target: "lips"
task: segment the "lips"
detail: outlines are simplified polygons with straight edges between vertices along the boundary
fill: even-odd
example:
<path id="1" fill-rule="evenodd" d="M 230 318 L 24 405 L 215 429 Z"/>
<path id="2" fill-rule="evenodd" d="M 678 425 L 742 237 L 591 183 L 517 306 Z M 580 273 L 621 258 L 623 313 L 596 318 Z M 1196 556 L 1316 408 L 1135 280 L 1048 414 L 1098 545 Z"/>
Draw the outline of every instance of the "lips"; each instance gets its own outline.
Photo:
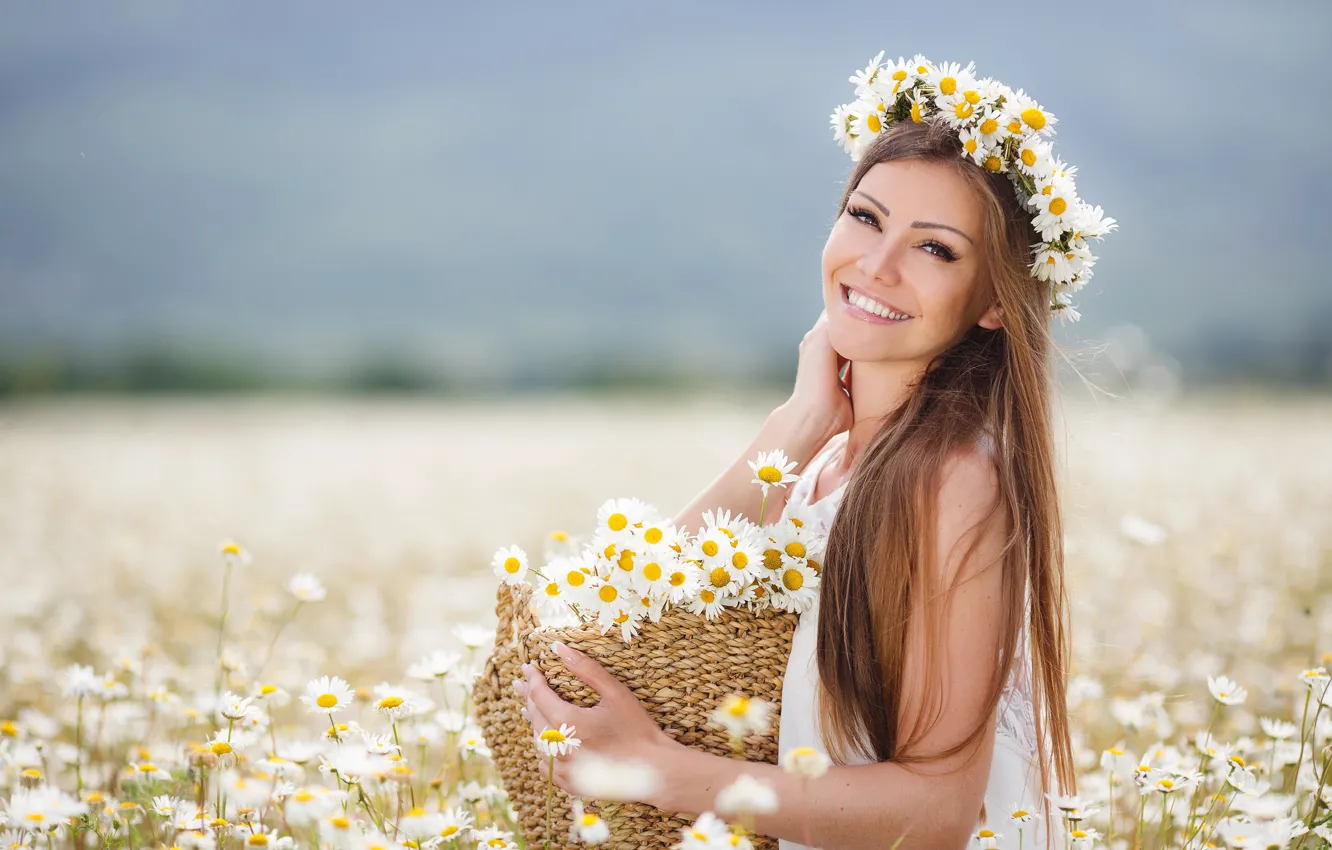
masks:
<path id="1" fill-rule="evenodd" d="M 876 323 L 897 324 L 911 320 L 915 317 L 898 307 L 877 297 L 871 296 L 866 292 L 841 284 L 839 287 L 843 306 L 853 315 L 863 320 Z"/>

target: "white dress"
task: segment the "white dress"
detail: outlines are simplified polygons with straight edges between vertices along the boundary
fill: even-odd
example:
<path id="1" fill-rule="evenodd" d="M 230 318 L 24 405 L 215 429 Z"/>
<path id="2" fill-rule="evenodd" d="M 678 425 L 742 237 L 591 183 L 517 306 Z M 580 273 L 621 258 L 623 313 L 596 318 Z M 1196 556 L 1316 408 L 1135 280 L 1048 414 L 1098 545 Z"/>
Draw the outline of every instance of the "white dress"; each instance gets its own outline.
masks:
<path id="1" fill-rule="evenodd" d="M 980 824 L 1000 834 L 999 848 L 1018 848 L 1018 825 L 1008 818 L 1016 804 L 1036 813 L 1045 809 L 1036 754 L 1034 716 L 1031 697 L 1030 672 L 1024 624 L 1013 668 L 999 702 L 995 746 L 984 800 L 987 824 Z M 784 679 L 778 737 L 780 754 L 802 745 L 826 753 L 819 733 L 816 688 L 818 674 L 815 653 L 819 606 L 817 602 L 799 618 Z M 796 505 L 804 507 L 818 533 L 826 534 L 847 484 L 815 502 L 808 501 L 823 465 L 844 449 L 849 432 L 837 435 L 812 459 L 792 488 L 784 514 Z M 1021 825 L 1023 848 L 1042 847 L 1045 832 L 1039 815 Z M 804 850 L 805 845 L 781 839 L 780 850 Z"/>

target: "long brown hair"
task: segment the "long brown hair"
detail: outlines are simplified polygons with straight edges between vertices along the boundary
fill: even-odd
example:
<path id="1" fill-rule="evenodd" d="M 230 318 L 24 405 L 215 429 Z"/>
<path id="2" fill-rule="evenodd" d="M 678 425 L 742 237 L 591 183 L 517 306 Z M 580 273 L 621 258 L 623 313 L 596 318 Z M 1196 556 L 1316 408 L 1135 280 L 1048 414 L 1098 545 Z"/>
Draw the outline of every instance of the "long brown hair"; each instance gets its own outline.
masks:
<path id="1" fill-rule="evenodd" d="M 875 164 L 904 159 L 947 164 L 969 182 L 984 206 L 983 279 L 1002 308 L 1002 329 L 972 328 L 957 345 L 935 358 L 866 446 L 831 525 L 823 569 L 817 641 L 821 720 L 827 750 L 840 762 L 855 754 L 878 761 L 923 762 L 956 754 L 978 743 L 996 709 L 1016 655 L 1024 617 L 1028 635 L 1038 754 L 1049 753 L 1062 791 L 1073 793 L 1075 780 L 1065 701 L 1070 649 L 1063 564 L 1061 512 L 1057 498 L 1051 407 L 1048 290 L 1028 272 L 1038 238 L 1006 175 L 989 172 L 962 156 L 959 135 L 946 125 L 931 120 L 896 124 L 870 144 L 852 172 L 838 208 L 839 217 L 865 173 Z M 952 453 L 976 446 L 979 439 L 992 439 L 999 494 L 988 520 L 1000 511 L 1008 529 L 1001 556 L 1004 640 L 986 714 L 966 739 L 943 752 L 924 754 L 910 751 L 941 716 L 941 672 L 937 656 L 947 589 L 930 565 L 934 556 L 935 500 L 943 465 Z M 899 726 L 909 621 L 916 612 L 924 612 L 924 665 L 929 683 L 920 705 L 930 707 L 905 735 Z M 1039 757 L 1042 789 L 1050 789 L 1046 756 Z"/>

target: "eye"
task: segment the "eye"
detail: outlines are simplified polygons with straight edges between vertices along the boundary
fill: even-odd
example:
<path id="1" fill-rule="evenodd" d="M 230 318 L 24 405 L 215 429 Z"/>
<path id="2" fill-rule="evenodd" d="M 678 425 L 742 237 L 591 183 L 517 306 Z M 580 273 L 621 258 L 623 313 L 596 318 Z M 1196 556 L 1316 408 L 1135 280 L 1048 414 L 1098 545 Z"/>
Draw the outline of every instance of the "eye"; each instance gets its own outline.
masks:
<path id="1" fill-rule="evenodd" d="M 864 223 L 877 227 L 878 220 L 874 213 L 864 208 L 853 206 L 848 206 L 847 210 L 848 214 Z"/>
<path id="2" fill-rule="evenodd" d="M 957 261 L 957 256 L 949 247 L 939 242 L 932 240 L 921 244 L 921 247 L 925 248 L 934 247 L 940 249 L 938 252 L 932 251 L 928 251 L 950 263 Z"/>

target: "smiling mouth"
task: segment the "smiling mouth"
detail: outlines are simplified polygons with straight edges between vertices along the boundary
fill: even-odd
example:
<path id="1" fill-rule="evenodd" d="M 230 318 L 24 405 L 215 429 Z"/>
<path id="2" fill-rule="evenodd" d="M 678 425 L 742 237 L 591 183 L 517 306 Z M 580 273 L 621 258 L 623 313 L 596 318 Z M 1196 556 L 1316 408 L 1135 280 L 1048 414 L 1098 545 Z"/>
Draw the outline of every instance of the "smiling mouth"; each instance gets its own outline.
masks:
<path id="1" fill-rule="evenodd" d="M 890 323 L 897 323 L 908 321 L 914 317 L 870 297 L 864 293 L 844 285 L 839 285 L 843 303 L 851 308 L 851 312 L 862 314 L 867 317 Z"/>

